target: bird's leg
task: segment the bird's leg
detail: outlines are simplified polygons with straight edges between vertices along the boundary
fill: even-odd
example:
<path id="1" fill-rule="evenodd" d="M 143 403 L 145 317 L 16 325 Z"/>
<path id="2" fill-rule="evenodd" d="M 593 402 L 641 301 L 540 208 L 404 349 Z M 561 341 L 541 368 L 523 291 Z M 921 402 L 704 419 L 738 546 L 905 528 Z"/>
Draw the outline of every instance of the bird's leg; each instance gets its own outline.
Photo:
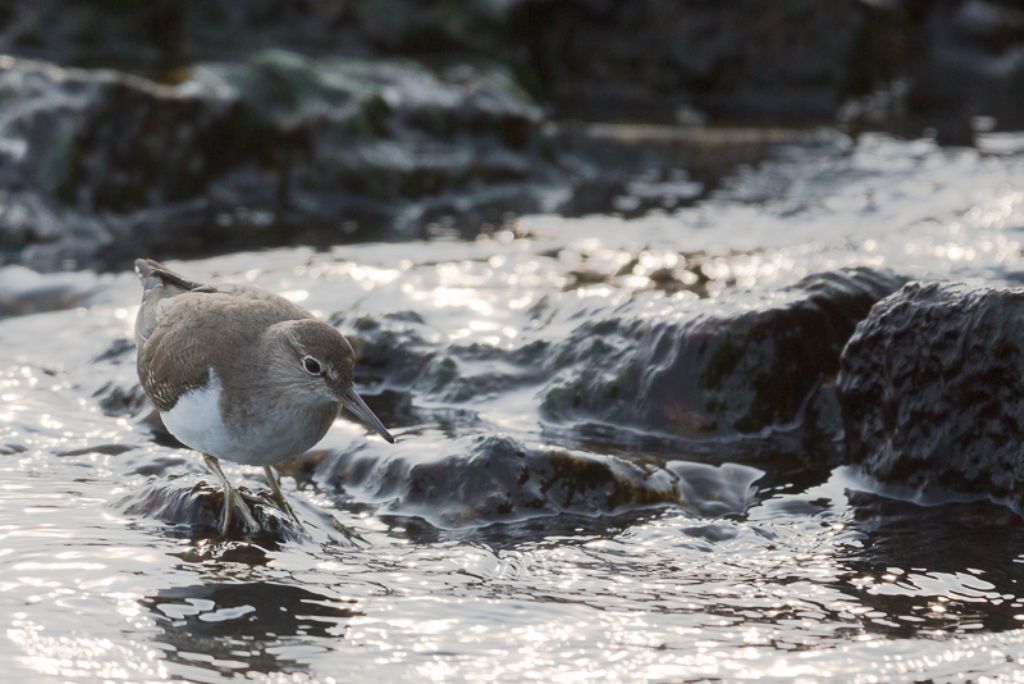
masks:
<path id="1" fill-rule="evenodd" d="M 271 466 L 265 464 L 264 469 L 266 477 L 270 485 L 272 493 L 272 497 L 282 511 L 289 515 L 301 528 L 302 526 L 301 522 L 294 512 L 292 508 L 285 498 Z"/>
<path id="2" fill-rule="evenodd" d="M 207 465 L 219 478 L 224 490 L 224 514 L 221 531 L 222 535 L 227 535 L 230 527 L 233 508 L 237 508 L 242 516 L 248 528 L 253 531 L 258 531 L 260 527 L 241 495 L 232 486 L 220 466 L 217 458 L 208 454 L 202 454 Z"/>

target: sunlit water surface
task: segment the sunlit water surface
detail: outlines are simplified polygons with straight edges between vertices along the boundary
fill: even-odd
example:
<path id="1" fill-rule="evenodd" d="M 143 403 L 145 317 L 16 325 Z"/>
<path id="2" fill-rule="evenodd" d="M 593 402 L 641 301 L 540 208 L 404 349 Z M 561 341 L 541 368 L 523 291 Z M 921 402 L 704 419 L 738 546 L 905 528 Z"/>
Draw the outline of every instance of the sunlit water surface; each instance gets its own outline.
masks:
<path id="1" fill-rule="evenodd" d="M 0 656 L 6 681 L 143 680 L 365 681 L 472 680 L 610 681 L 722 679 L 883 681 L 999 678 L 1024 681 L 1024 529 L 1015 515 L 986 501 L 927 506 L 883 498 L 848 467 L 754 465 L 765 472 L 740 511 L 708 518 L 683 505 L 613 511 L 608 515 L 556 515 L 492 524 L 442 524 L 447 518 L 377 498 L 370 487 L 285 477 L 285 489 L 305 518 L 321 521 L 309 538 L 277 545 L 222 542 L 125 511 L 125 498 L 158 480 L 208 480 L 194 453 L 157 444 L 137 415 L 107 416 L 98 405 L 106 384 L 132 388 L 134 352 L 100 359 L 130 333 L 139 293 L 133 274 L 70 280 L 68 299 L 76 308 L 9 318 L 0 327 Z M 291 248 L 174 265 L 193 277 L 255 283 L 279 291 L 350 330 L 360 316 L 417 312 L 424 345 L 468 344 L 517 349 L 537 340 L 558 341 L 582 321 L 632 301 L 656 316 L 688 316 L 749 306 L 808 274 L 853 265 L 888 267 L 905 275 L 1004 285 L 1020 281 L 1024 160 L 1012 153 L 988 154 L 870 138 L 854 149 L 838 144 L 793 153 L 757 171 L 740 173 L 705 204 L 641 219 L 532 217 L 519 220 L 515 230 L 473 243 L 443 242 L 344 247 L 325 253 Z M 437 452 L 459 453 L 473 436 L 501 433 L 533 446 L 562 446 L 658 467 L 675 456 L 581 442 L 539 418 L 538 383 L 456 400 L 411 396 L 424 421 L 395 426 L 399 444 L 392 448 L 347 420 L 336 423 L 319 453 L 428 458 Z M 229 466 L 231 479 L 255 491 L 265 489 L 258 470 Z M 698 258 L 708 281 L 699 292 L 687 286 L 686 262 Z M 651 274 L 674 268 L 683 287 L 663 288 Z M 331 518 L 351 532 L 350 540 L 325 531 Z M 462 366 L 466 376 L 497 370 Z"/>

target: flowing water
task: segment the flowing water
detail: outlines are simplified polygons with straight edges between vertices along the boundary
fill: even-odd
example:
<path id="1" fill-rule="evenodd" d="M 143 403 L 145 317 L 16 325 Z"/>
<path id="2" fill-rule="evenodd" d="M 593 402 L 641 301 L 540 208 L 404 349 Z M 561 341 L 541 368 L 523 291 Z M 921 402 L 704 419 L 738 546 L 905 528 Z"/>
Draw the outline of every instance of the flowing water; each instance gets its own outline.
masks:
<path id="1" fill-rule="evenodd" d="M 394 447 L 341 418 L 316 450 L 285 466 L 284 487 L 307 532 L 225 541 L 215 537 L 216 505 L 200 459 L 154 430 L 136 388 L 131 330 L 140 290 L 133 273 L 38 277 L 14 268 L 2 272 L 5 311 L 23 313 L 0 322 L 0 651 L 10 681 L 135 680 L 367 681 L 465 680 L 616 681 L 718 679 L 885 681 L 1024 678 L 1024 529 L 1017 515 L 988 501 L 931 502 L 886 498 L 856 471 L 814 449 L 776 449 L 766 434 L 685 439 L 557 410 L 559 370 L 550 360 L 581 325 L 628 315 L 659 321 L 730 315 L 787 299 L 787 288 L 808 275 L 849 267 L 885 268 L 907 277 L 1010 286 L 1020 282 L 1024 197 L 1019 139 L 990 138 L 982 150 L 940 150 L 931 144 L 867 137 L 854 146 L 840 139 L 788 150 L 756 169 L 740 171 L 696 206 L 636 218 L 525 216 L 510 230 L 472 242 L 439 241 L 253 252 L 172 264 L 191 278 L 253 283 L 282 293 L 335 323 L 362 346 L 361 390 L 399 440 Z M 228 475 L 255 495 L 267 491 L 259 470 L 227 465 Z"/>

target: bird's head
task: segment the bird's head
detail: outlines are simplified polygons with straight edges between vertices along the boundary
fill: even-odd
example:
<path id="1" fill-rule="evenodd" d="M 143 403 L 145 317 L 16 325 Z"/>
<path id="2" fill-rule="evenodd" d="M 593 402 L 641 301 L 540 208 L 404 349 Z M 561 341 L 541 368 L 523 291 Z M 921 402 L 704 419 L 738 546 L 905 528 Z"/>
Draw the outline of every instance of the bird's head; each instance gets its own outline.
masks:
<path id="1" fill-rule="evenodd" d="M 355 361 L 354 351 L 345 337 L 332 326 L 314 319 L 303 319 L 280 323 L 272 327 L 274 345 L 273 366 L 275 375 L 283 376 L 289 386 L 296 388 L 306 396 L 315 397 L 325 402 L 334 402 L 344 407 L 389 442 L 393 443 L 394 439 L 380 420 L 355 391 L 353 370 Z"/>

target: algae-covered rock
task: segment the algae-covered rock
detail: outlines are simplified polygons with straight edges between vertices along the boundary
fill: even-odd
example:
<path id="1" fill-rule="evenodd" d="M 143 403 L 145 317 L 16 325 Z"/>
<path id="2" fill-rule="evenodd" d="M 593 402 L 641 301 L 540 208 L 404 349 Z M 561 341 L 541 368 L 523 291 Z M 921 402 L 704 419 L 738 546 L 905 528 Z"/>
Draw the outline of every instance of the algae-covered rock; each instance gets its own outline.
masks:
<path id="1" fill-rule="evenodd" d="M 839 354 L 855 327 L 875 302 L 898 288 L 903 280 L 891 274 L 860 269 L 813 275 L 787 289 L 762 299 L 759 305 L 731 309 L 723 303 L 715 313 L 674 319 L 621 315 L 581 324 L 554 352 L 548 366 L 555 376 L 543 393 L 543 414 L 550 420 L 571 420 L 586 417 L 686 436 L 753 433 L 802 421 L 808 408 L 833 381 L 839 366 Z"/>
<path id="2" fill-rule="evenodd" d="M 1019 508 L 1024 489 L 1024 290 L 991 289 L 944 283 L 923 284 L 912 283 L 877 304 L 859 327 L 844 351 L 838 385 L 849 457 L 879 481 L 941 496 L 951 493 L 983 494 L 995 498 L 1009 498 Z"/>

